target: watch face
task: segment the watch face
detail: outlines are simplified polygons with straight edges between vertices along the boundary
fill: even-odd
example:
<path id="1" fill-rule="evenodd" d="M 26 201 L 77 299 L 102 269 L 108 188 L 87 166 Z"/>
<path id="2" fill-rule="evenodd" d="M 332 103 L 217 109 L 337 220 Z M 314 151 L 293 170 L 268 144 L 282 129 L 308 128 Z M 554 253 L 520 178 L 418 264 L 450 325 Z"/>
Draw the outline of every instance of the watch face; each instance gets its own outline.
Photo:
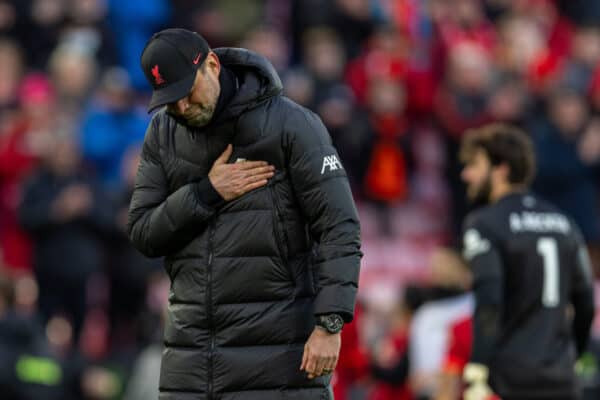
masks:
<path id="1" fill-rule="evenodd" d="M 337 333 L 342 329 L 343 325 L 343 319 L 338 315 L 329 315 L 324 317 L 323 318 L 323 322 L 325 326 L 326 329 L 331 333 Z"/>

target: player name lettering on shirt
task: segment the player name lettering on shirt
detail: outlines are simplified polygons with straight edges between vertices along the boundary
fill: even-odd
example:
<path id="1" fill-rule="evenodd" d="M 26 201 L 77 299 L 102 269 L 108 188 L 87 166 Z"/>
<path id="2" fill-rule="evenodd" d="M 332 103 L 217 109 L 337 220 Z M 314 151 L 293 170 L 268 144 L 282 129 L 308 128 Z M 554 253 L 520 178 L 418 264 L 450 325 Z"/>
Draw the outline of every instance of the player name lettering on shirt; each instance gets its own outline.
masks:
<path id="1" fill-rule="evenodd" d="M 524 211 L 520 213 L 510 213 L 509 220 L 510 228 L 512 232 L 541 232 L 566 234 L 570 233 L 571 229 L 570 223 L 566 217 L 557 213 L 543 213 Z"/>

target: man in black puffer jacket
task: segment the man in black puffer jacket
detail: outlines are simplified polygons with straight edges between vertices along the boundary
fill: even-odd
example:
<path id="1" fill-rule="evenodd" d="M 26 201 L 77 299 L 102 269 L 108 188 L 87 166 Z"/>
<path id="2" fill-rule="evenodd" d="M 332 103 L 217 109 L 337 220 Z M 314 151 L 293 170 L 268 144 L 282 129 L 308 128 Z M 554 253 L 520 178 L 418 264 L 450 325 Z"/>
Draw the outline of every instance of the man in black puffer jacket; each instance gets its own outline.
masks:
<path id="1" fill-rule="evenodd" d="M 340 329 L 353 318 L 361 254 L 359 222 L 344 169 L 320 118 L 281 95 L 282 84 L 271 64 L 263 57 L 243 49 L 225 48 L 212 51 L 198 34 L 181 29 L 169 29 L 155 34 L 142 53 L 142 68 L 154 89 L 150 110 L 165 105 L 153 118 L 146 134 L 129 213 L 128 234 L 137 248 L 148 256 L 165 256 L 165 266 L 172 282 L 165 330 L 160 385 L 160 400 L 216 399 L 227 400 L 299 400 L 332 399 L 329 386 L 340 348 Z"/>

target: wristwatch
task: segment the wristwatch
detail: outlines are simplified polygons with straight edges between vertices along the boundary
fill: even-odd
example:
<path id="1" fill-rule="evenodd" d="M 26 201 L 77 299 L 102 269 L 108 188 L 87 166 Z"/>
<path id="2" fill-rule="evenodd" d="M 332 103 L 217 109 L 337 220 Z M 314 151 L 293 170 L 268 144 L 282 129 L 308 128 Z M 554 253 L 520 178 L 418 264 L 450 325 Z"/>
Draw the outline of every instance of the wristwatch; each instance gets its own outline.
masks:
<path id="1" fill-rule="evenodd" d="M 316 325 L 324 329 L 331 334 L 335 334 L 339 333 L 342 329 L 344 324 L 344 320 L 340 315 L 333 313 L 327 314 L 318 315 Z"/>

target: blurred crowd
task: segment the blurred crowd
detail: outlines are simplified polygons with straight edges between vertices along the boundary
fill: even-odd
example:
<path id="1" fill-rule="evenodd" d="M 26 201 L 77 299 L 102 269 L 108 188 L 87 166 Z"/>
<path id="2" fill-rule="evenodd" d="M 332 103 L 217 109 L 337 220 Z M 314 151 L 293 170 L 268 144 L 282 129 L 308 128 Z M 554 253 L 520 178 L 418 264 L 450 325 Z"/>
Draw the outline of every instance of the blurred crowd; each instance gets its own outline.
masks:
<path id="1" fill-rule="evenodd" d="M 493 121 L 509 122 L 528 130 L 535 145 L 539 167 L 534 190 L 560 207 L 580 225 L 600 274 L 600 10 L 600 2 L 591 0 L 0 0 L 0 387 L 9 399 L 156 399 L 155 383 L 160 360 L 161 320 L 169 285 L 159 260 L 147 260 L 129 245 L 124 231 L 138 154 L 150 116 L 145 111 L 150 92 L 138 62 L 144 45 L 153 33 L 165 27 L 183 27 L 202 33 L 213 47 L 244 47 L 265 55 L 280 73 L 287 96 L 318 113 L 329 130 L 350 179 L 361 216 L 366 255 L 361 278 L 361 297 L 356 322 L 344 328 L 342 357 L 333 382 L 337 399 L 453 399 L 450 388 L 463 365 L 458 353 L 468 355 L 470 299 L 468 272 L 454 251 L 462 219 L 468 211 L 456 153 L 463 131 Z M 592 354 L 579 370 L 590 391 L 599 385 L 598 366 Z M 394 268 L 403 262 L 411 267 Z"/>

